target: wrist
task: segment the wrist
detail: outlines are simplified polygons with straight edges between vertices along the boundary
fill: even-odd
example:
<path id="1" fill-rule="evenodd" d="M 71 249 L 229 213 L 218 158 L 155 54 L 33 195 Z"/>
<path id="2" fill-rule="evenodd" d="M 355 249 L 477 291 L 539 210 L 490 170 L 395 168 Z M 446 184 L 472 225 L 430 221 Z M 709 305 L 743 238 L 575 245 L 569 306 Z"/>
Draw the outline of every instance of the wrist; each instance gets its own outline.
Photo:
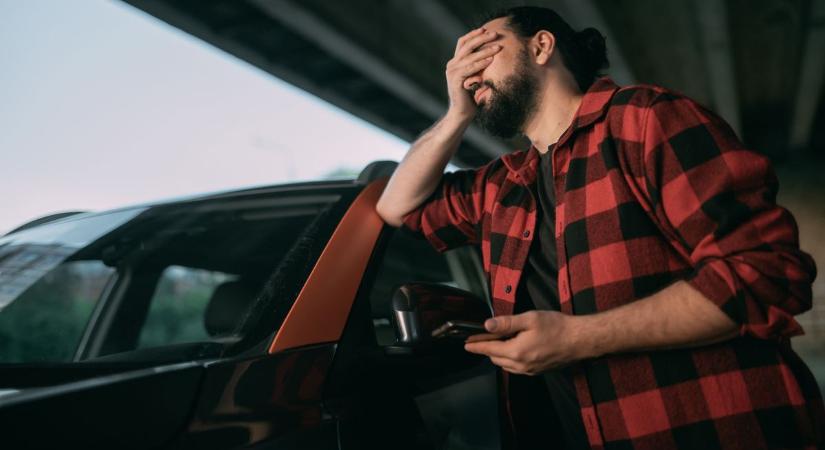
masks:
<path id="1" fill-rule="evenodd" d="M 475 110 L 467 111 L 463 111 L 457 107 L 451 106 L 447 111 L 443 119 L 447 123 L 461 128 L 463 132 L 471 123 L 475 116 Z"/>
<path id="2" fill-rule="evenodd" d="M 614 347 L 615 341 L 611 328 L 603 319 L 603 314 L 591 314 L 593 315 L 572 316 L 575 321 L 573 329 L 573 334 L 575 342 L 575 346 L 580 349 L 580 359 L 587 359 L 596 358 L 611 353 L 615 351 Z"/>

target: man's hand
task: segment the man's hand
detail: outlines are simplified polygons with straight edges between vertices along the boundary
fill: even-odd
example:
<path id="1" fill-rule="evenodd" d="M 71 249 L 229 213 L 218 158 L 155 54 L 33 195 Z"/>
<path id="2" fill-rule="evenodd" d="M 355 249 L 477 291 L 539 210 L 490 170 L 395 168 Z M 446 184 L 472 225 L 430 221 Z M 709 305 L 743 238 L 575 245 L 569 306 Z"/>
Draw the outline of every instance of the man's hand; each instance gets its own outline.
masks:
<path id="1" fill-rule="evenodd" d="M 492 61 L 492 56 L 500 51 L 500 47 L 491 43 L 499 36 L 495 33 L 487 33 L 482 29 L 476 29 L 458 40 L 454 58 L 449 61 L 446 70 L 450 107 L 446 115 L 420 136 L 413 144 L 391 178 L 377 203 L 376 210 L 380 217 L 389 224 L 397 227 L 402 224 L 404 216 L 423 204 L 438 186 L 448 162 L 455 153 L 463 135 L 476 113 L 476 105 L 468 90 L 475 79 L 482 79 L 478 76 Z"/>
<path id="2" fill-rule="evenodd" d="M 479 28 L 466 34 L 458 40 L 454 56 L 446 65 L 446 75 L 450 105 L 448 114 L 454 114 L 462 119 L 472 118 L 475 114 L 477 107 L 473 99 L 469 86 L 465 86 L 465 81 L 472 76 L 483 70 L 492 62 L 493 56 L 501 50 L 501 45 L 491 45 L 477 51 L 483 45 L 494 40 L 498 37 L 497 33 Z"/>
<path id="3" fill-rule="evenodd" d="M 509 372 L 532 375 L 578 361 L 609 354 L 706 346 L 734 338 L 739 335 L 740 325 L 736 323 L 711 301 L 685 281 L 679 281 L 648 297 L 596 314 L 572 316 L 550 311 L 532 311 L 518 315 L 497 317 L 484 323 L 487 330 L 497 335 L 516 335 L 511 339 L 504 341 L 488 341 L 464 344 L 467 351 L 487 355 L 496 364 Z"/>
<path id="4" fill-rule="evenodd" d="M 522 314 L 496 317 L 485 322 L 485 327 L 489 332 L 499 335 L 515 335 L 511 338 L 503 341 L 493 340 L 465 344 L 465 349 L 470 352 L 489 356 L 493 363 L 512 373 L 534 375 L 593 356 L 584 342 L 579 339 L 580 335 L 576 325 L 579 318 L 553 311 L 531 311 Z"/>

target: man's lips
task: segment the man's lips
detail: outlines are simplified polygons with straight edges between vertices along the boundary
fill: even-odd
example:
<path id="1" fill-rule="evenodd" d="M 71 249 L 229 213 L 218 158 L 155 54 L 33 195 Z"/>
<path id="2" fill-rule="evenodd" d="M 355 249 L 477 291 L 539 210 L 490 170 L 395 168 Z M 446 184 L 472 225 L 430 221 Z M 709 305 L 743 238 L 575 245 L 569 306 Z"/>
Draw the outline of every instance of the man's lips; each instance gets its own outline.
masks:
<path id="1" fill-rule="evenodd" d="M 486 92 L 490 90 L 491 89 L 487 86 L 483 86 L 481 87 L 475 91 L 474 96 L 474 100 L 477 105 L 480 102 L 481 98 Z"/>

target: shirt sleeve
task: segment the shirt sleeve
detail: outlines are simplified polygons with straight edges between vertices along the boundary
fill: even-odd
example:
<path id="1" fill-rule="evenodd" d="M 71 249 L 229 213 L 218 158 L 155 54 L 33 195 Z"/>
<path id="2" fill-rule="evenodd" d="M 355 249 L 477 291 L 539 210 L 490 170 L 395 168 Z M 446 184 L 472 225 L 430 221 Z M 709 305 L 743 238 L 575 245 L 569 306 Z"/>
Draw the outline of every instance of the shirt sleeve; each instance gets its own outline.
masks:
<path id="1" fill-rule="evenodd" d="M 435 249 L 441 252 L 464 245 L 481 243 L 480 224 L 483 216 L 484 200 L 488 174 L 497 160 L 478 169 L 454 171 L 444 174 L 433 194 L 420 206 L 404 217 L 402 227 L 427 239 Z"/>
<path id="2" fill-rule="evenodd" d="M 714 303 L 740 326 L 740 334 L 769 339 L 802 334 L 802 329 L 792 317 L 811 308 L 811 284 L 817 273 L 813 259 L 799 249 L 797 224 L 791 214 L 776 204 L 778 183 L 768 158 L 745 148 L 727 124 L 715 115 L 689 99 L 671 94 L 660 94 L 646 111 L 641 164 L 652 209 L 672 240 L 691 261 L 695 269 L 686 281 Z"/>

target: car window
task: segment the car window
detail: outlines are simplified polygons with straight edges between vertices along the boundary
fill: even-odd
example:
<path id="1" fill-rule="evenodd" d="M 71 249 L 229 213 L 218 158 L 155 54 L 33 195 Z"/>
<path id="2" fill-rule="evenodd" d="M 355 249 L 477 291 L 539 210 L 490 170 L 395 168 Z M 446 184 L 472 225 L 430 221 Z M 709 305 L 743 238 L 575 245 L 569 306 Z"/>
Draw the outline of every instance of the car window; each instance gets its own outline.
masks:
<path id="1" fill-rule="evenodd" d="M 146 348 L 181 343 L 208 340 L 210 335 L 206 328 L 205 318 L 208 304 L 219 286 L 234 281 L 237 277 L 223 272 L 204 270 L 174 265 L 166 268 L 161 275 L 151 300 L 146 320 L 140 334 L 138 348 Z"/>
<path id="2" fill-rule="evenodd" d="M 107 284 L 115 272 L 113 268 L 105 266 L 101 261 L 73 261 L 62 263 L 42 274 L 38 274 L 37 261 L 48 258 L 48 251 L 29 248 L 7 256 L 2 261 L 2 273 L 17 273 L 18 279 L 36 277 L 35 281 L 15 297 L 0 313 L 0 362 L 11 363 L 38 362 L 42 361 L 65 362 L 72 360 L 80 340 L 96 305 Z M 14 290 L 13 284 L 5 284 L 7 291 Z"/>
<path id="3" fill-rule="evenodd" d="M 250 346 L 276 331 L 330 235 L 359 188 L 343 185 L 274 188 L 237 197 L 217 195 L 212 199 L 196 200 L 82 216 L 36 226 L 0 238 L 0 363 L 56 363 L 111 360 L 134 361 L 181 361 L 221 352 L 232 344 Z M 266 295 L 258 295 L 266 285 Z"/>

